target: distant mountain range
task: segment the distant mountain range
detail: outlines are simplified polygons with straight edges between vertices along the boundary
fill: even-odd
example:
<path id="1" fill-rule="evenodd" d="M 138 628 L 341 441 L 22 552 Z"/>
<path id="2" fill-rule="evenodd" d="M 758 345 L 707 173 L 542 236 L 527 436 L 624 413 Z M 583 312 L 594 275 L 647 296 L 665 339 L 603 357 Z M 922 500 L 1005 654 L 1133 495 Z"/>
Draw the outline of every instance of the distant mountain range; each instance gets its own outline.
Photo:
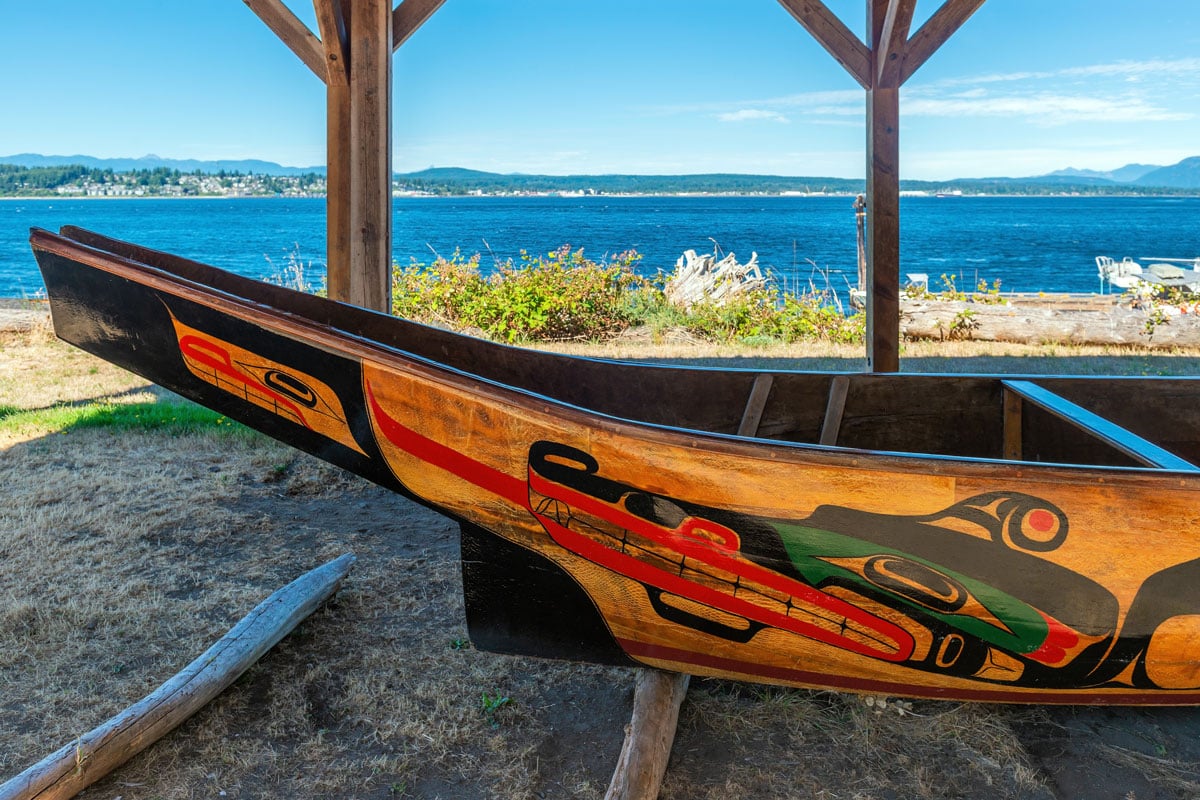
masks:
<path id="1" fill-rule="evenodd" d="M 751 192 L 772 193 L 805 192 L 851 193 L 863 191 L 862 179 L 731 174 L 721 173 L 694 175 L 576 175 L 562 176 L 493 173 L 460 168 L 434 168 L 395 175 L 396 180 L 410 188 L 445 193 L 484 192 L 593 192 L 612 193 Z M 1200 155 L 1169 166 L 1131 164 L 1109 171 L 1068 168 L 1043 175 L 1019 178 L 1002 177 L 940 181 L 903 180 L 902 189 L 910 191 L 957 191 L 983 193 L 1039 193 L 1081 191 L 1101 194 L 1108 190 L 1123 193 L 1177 193 L 1200 189 Z M 165 168 L 183 173 L 239 172 L 243 174 L 290 176 L 325 172 L 325 166 L 290 167 L 263 160 L 181 160 L 149 155 L 138 158 L 99 158 L 82 155 L 58 156 L 27 153 L 0 157 L 0 163 L 32 168 L 76 165 L 119 172 Z"/>
<path id="2" fill-rule="evenodd" d="M 1161 166 L 1138 164 L 1130 164 L 1115 170 L 1103 172 L 1070 168 L 1053 172 L 1040 178 L 1047 179 L 1086 180 L 1112 184 L 1151 187 L 1182 188 L 1200 188 L 1200 156 L 1185 159 L 1172 166 Z"/>

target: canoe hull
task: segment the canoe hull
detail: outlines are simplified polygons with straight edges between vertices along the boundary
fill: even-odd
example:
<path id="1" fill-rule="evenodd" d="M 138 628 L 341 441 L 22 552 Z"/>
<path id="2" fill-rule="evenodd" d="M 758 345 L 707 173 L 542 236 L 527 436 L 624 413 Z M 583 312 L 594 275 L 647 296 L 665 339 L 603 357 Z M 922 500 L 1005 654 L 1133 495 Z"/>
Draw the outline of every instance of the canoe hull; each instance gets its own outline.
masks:
<path id="1" fill-rule="evenodd" d="M 617 664 L 635 664 L 735 679 L 896 695 L 1010 702 L 1140 704 L 1200 704 L 1200 483 L 1195 476 L 1133 469 L 1085 468 L 831 449 L 676 428 L 603 414 L 461 368 L 496 346 L 459 337 L 445 339 L 443 359 L 406 350 L 406 326 L 386 336 L 358 333 L 385 323 L 337 304 L 237 280 L 212 289 L 205 269 L 77 233 L 66 238 L 35 231 L 33 242 L 51 298 L 55 329 L 63 339 L 256 429 L 446 513 L 463 524 L 464 588 L 471 639 L 486 650 Z M 592 381 L 598 367 L 592 361 L 577 373 Z"/>

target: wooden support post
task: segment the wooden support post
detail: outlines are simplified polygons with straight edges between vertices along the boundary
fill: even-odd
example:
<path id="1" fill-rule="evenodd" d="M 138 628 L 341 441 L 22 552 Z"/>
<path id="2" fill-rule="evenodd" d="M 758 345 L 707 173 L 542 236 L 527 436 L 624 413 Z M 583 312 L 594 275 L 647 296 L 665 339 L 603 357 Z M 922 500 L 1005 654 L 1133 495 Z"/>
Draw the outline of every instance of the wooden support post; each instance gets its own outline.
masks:
<path id="1" fill-rule="evenodd" d="M 339 0 L 325 0 L 315 4 L 327 61 L 327 187 L 326 200 L 327 234 L 327 290 L 329 298 L 351 303 L 351 208 L 352 186 L 351 159 L 351 111 L 349 77 L 349 16 L 353 4 Z"/>
<path id="2" fill-rule="evenodd" d="M 875 88 L 867 92 L 868 141 L 867 222 L 868 306 L 870 310 L 867 323 L 868 367 L 872 372 L 895 372 L 899 370 L 899 263 L 900 259 L 899 172 L 899 89 Z"/>
<path id="3" fill-rule="evenodd" d="M 281 0 L 243 0 L 327 86 L 327 289 L 331 298 L 386 312 L 391 309 L 391 117 L 392 53 L 438 10 L 445 0 L 405 0 L 393 11 L 388 0 L 313 0 L 322 38 L 317 39 Z"/>
<path id="4" fill-rule="evenodd" d="M 917 0 L 867 0 L 868 37 L 864 46 L 820 0 L 778 0 L 867 91 L 867 261 L 868 265 L 867 356 L 869 369 L 878 373 L 899 371 L 899 88 L 903 84 L 986 0 L 946 0 L 910 40 L 908 36 Z"/>
<path id="5" fill-rule="evenodd" d="M 623 746 L 605 800 L 656 800 L 669 758 L 676 730 L 680 706 L 686 694 L 690 676 L 650 669 L 638 670 L 631 723 L 627 726 Z"/>
<path id="6" fill-rule="evenodd" d="M 352 191 L 350 202 L 350 302 L 374 310 L 389 311 L 391 304 L 390 279 L 391 249 L 391 95 L 392 11 L 390 0 L 355 0 L 350 18 L 350 167 Z"/>
<path id="7" fill-rule="evenodd" d="M 885 59 L 892 37 L 907 38 L 907 26 L 901 32 L 894 29 L 895 9 L 890 7 L 897 0 L 868 0 L 868 42 L 871 46 L 873 83 L 867 92 L 867 217 L 868 286 L 867 355 L 869 369 L 874 372 L 895 372 L 899 370 L 899 243 L 900 229 L 899 204 L 899 70 L 885 69 L 875 59 Z M 883 76 L 894 76 L 889 83 L 883 83 Z"/>

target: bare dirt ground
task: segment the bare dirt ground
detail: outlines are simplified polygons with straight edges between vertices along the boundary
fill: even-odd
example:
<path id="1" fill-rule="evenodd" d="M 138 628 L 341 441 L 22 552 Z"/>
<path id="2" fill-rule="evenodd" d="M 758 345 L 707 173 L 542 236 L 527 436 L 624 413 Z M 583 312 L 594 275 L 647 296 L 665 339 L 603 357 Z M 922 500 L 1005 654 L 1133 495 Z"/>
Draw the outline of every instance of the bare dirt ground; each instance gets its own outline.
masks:
<path id="1" fill-rule="evenodd" d="M 598 798 L 604 794 L 630 712 L 633 678 L 628 670 L 499 656 L 476 651 L 467 641 L 460 593 L 457 528 L 444 517 L 234 425 L 119 432 L 101 427 L 14 424 L 21 410 L 97 401 L 151 405 L 176 401 L 145 382 L 53 341 L 43 326 L 0 337 L 0 614 L 0 780 L 9 777 L 148 693 L 196 656 L 272 590 L 330 558 L 352 550 L 359 561 L 339 593 L 220 697 L 167 737 L 83 794 L 94 800 L 169 798 Z M 1047 709 L 898 701 L 695 679 L 684 706 L 662 798 L 1076 798 L 1149 800 L 1200 797 L 1200 711 L 1188 709 Z M 1196 371 L 1196 360 L 1127 354 L 1132 371 Z M 970 362 L 1023 356 L 983 349 L 957 354 Z M 725 360 L 736 356 L 687 350 L 673 358 Z M 1076 371 L 1090 371 L 1093 355 L 1067 354 Z M 1046 371 L 1034 350 L 1016 371 Z M 855 358 L 849 351 L 822 354 L 836 365 Z"/>

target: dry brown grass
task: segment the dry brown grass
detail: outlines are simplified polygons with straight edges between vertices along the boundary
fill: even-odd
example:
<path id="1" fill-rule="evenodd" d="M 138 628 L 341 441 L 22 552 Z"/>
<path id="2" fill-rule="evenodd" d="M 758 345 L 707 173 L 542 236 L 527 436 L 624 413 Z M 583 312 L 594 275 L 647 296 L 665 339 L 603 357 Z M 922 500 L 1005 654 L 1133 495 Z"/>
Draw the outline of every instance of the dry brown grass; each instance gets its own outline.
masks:
<path id="1" fill-rule="evenodd" d="M 88 798 L 529 798 L 602 797 L 629 713 L 633 682 L 626 670 L 488 655 L 466 645 L 455 527 L 442 517 L 263 437 L 221 429 L 192 433 L 27 430 L 0 440 L 0 478 L 7 491 L 0 509 L 0 777 L 8 777 L 143 696 L 198 654 L 268 593 L 304 571 L 348 550 L 360 558 L 341 592 L 222 695 L 176 731 L 84 794 Z M 1196 797 L 1199 719 L 1191 711 L 1049 711 L 936 703 L 870 705 L 854 695 L 776 689 L 697 679 L 686 701 L 663 798 L 905 798 Z M 173 402 L 137 379 L 38 333 L 0 338 L 0 405 L 28 408 L 106 398 L 142 402 Z M 689 350 L 660 356 L 683 362 L 714 356 Z M 1085 774 L 1104 776 L 1086 793 L 1074 791 Z M 849 354 L 808 352 L 803 358 L 850 358 Z M 754 352 L 753 360 L 792 357 Z"/>

